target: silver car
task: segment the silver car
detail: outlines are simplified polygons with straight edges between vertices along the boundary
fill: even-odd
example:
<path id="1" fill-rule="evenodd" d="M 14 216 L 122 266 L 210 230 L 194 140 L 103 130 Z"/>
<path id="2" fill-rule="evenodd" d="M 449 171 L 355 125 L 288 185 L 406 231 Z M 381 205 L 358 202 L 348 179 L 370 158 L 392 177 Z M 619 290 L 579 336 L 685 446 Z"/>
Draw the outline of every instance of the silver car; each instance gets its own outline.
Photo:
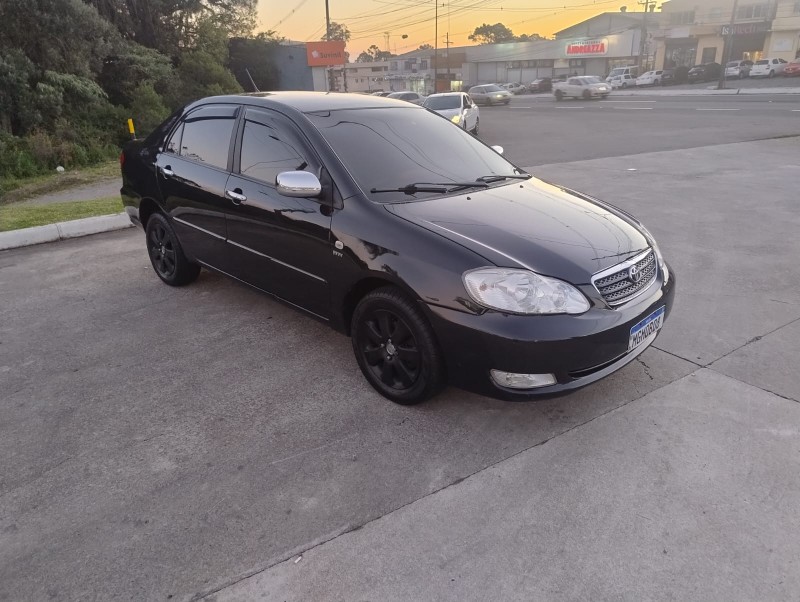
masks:
<path id="1" fill-rule="evenodd" d="M 423 104 L 424 107 L 445 117 L 457 125 L 477 136 L 479 127 L 479 109 L 469 96 L 462 92 L 452 92 L 450 93 L 441 93 L 428 96 Z"/>
<path id="2" fill-rule="evenodd" d="M 416 92 L 408 91 L 400 91 L 391 93 L 386 97 L 390 98 L 402 100 L 415 104 L 421 105 L 424 101 L 426 97 Z"/>
<path id="3" fill-rule="evenodd" d="M 469 95 L 475 103 L 490 106 L 496 104 L 502 104 L 509 105 L 512 95 L 508 90 L 501 87 L 496 84 L 485 84 L 483 85 L 475 86 L 469 89 Z"/>

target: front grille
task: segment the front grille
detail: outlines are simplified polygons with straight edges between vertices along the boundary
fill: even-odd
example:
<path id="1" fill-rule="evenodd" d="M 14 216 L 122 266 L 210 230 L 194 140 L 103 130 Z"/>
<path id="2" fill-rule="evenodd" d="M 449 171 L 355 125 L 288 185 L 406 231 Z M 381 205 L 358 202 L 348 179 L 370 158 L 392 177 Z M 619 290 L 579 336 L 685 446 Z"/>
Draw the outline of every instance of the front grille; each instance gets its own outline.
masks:
<path id="1" fill-rule="evenodd" d="M 599 274 L 593 278 L 593 283 L 606 302 L 613 306 L 622 304 L 634 297 L 651 285 L 657 276 L 657 264 L 654 252 L 650 249 L 644 254 Z"/>

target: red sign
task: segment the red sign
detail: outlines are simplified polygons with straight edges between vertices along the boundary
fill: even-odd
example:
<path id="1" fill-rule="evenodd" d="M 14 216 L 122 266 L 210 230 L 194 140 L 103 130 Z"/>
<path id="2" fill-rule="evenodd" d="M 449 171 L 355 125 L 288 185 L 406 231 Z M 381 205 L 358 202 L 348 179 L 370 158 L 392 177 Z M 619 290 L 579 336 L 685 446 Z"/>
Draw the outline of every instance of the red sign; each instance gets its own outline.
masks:
<path id="1" fill-rule="evenodd" d="M 568 43 L 566 47 L 566 53 L 567 57 L 574 56 L 606 55 L 608 49 L 607 40 L 604 39 L 600 40 L 594 40 Z"/>
<path id="2" fill-rule="evenodd" d="M 320 42 L 310 42 L 306 43 L 307 57 L 307 62 L 309 66 L 322 66 L 341 65 L 345 64 L 345 41 L 322 41 Z"/>

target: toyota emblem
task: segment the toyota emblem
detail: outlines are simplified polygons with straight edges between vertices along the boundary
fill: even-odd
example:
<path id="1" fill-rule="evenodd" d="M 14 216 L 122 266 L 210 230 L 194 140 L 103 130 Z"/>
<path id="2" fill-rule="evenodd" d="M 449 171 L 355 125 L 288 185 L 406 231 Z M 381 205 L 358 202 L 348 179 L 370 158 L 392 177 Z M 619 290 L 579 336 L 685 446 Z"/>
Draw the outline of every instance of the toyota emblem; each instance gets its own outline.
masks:
<path id="1" fill-rule="evenodd" d="M 633 283 L 637 283 L 641 280 L 642 276 L 641 272 L 635 264 L 629 268 L 628 273 L 628 277 Z"/>

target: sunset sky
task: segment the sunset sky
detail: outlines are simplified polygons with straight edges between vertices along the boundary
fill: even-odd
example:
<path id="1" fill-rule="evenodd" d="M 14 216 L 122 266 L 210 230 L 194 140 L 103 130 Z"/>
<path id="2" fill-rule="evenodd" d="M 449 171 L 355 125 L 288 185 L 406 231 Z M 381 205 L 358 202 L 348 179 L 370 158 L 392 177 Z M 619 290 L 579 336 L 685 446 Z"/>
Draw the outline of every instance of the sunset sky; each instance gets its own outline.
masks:
<path id="1" fill-rule="evenodd" d="M 517 35 L 537 33 L 549 37 L 555 32 L 603 12 L 618 11 L 621 6 L 626 6 L 631 13 L 642 9 L 635 1 L 613 0 L 439 0 L 439 46 L 443 48 L 447 31 L 455 46 L 471 44 L 467 37 L 481 23 L 503 23 Z M 390 50 L 399 54 L 413 50 L 425 43 L 434 44 L 434 28 L 435 0 L 329 0 L 331 20 L 347 25 L 352 35 L 347 50 L 353 58 L 372 44 L 386 50 L 386 32 L 390 32 Z M 325 0 L 288 0 L 282 3 L 271 0 L 259 0 L 259 31 L 273 29 L 285 38 L 301 41 L 318 40 L 325 30 Z M 408 39 L 400 38 L 404 33 Z"/>

